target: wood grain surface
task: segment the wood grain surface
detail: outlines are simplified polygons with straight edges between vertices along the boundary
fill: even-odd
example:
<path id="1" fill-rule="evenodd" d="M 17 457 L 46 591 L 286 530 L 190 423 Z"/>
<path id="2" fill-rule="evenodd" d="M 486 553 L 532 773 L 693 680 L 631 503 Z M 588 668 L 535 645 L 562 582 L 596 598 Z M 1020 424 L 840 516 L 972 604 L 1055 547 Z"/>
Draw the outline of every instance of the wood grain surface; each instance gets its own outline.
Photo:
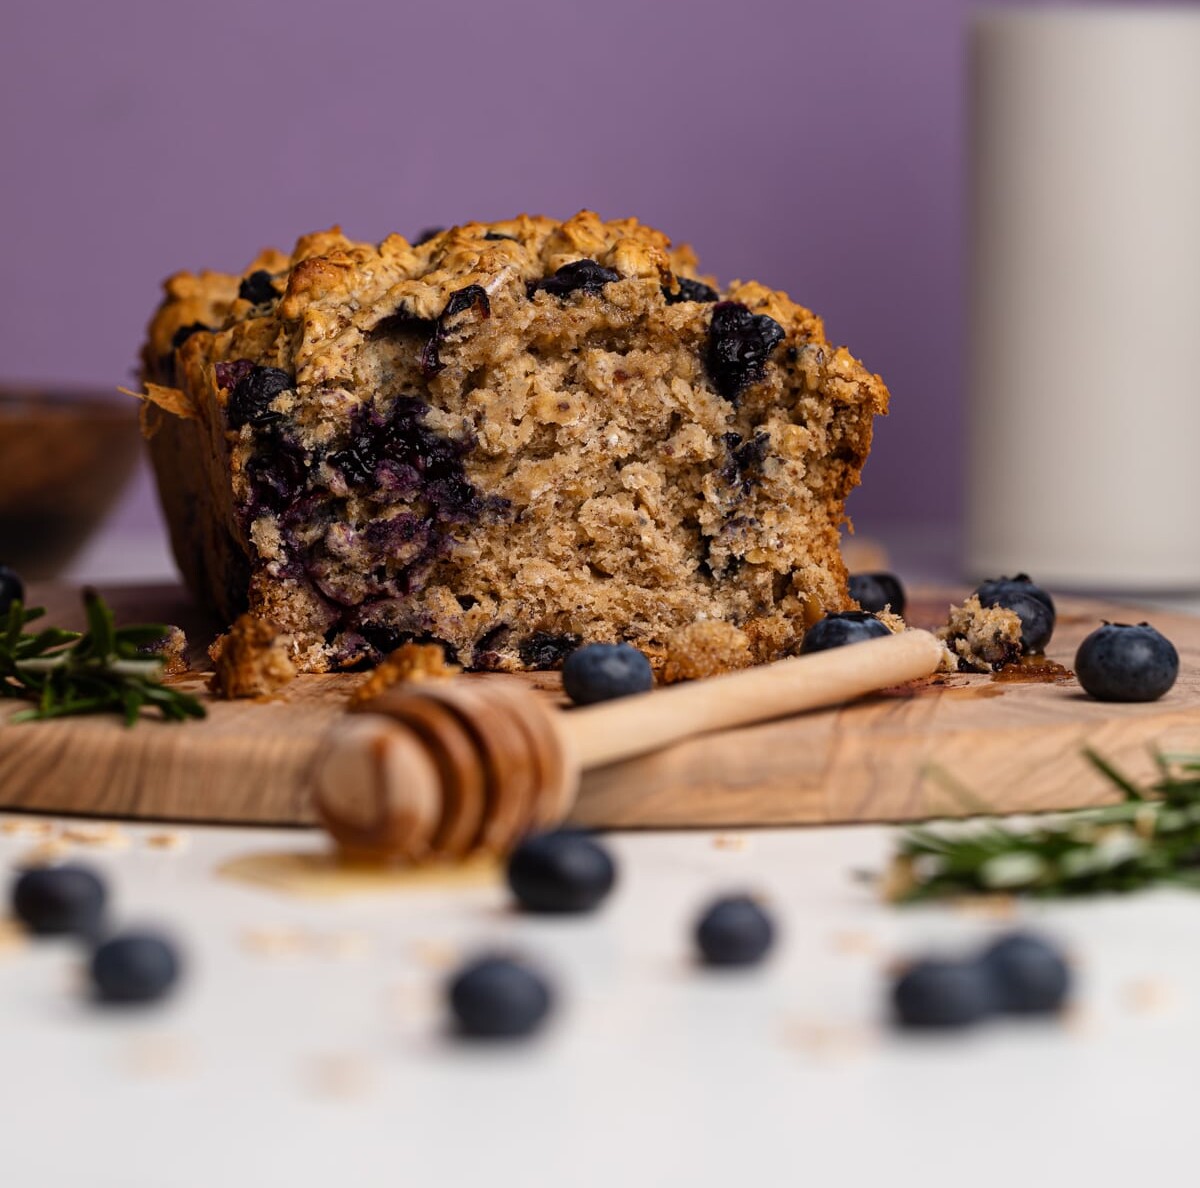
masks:
<path id="1" fill-rule="evenodd" d="M 1111 801 L 1112 790 L 1081 756 L 1088 745 L 1138 776 L 1151 773 L 1153 748 L 1200 752 L 1200 619 L 1063 599 L 1049 656 L 1069 665 L 1079 641 L 1104 618 L 1127 622 L 1149 618 L 1177 644 L 1183 665 L 1179 683 L 1163 700 L 1147 705 L 1106 705 L 1087 698 L 1075 683 L 1002 683 L 985 676 L 962 675 L 900 688 L 851 705 L 697 738 L 652 755 L 587 772 L 573 820 L 596 827 L 737 827 L 778 824 L 913 820 L 931 816 L 1040 811 Z M 146 720 L 127 730 L 113 717 L 0 726 L 0 808 L 173 820 L 311 825 L 310 778 L 316 760 L 343 719 L 346 699 L 362 675 L 302 676 L 278 696 L 253 702 L 212 702 L 206 721 L 179 725 Z M 215 631 L 175 587 L 104 589 L 121 622 L 150 619 L 184 626 L 198 666 Z M 915 598 L 909 619 L 916 625 L 932 626 L 957 592 L 937 590 Z M 77 591 L 35 590 L 58 624 L 78 623 Z M 518 681 L 561 700 L 556 674 L 464 679 Z M 202 692 L 205 678 L 200 671 L 177 680 L 186 688 Z M 2 703 L 0 723 L 19 703 Z"/>

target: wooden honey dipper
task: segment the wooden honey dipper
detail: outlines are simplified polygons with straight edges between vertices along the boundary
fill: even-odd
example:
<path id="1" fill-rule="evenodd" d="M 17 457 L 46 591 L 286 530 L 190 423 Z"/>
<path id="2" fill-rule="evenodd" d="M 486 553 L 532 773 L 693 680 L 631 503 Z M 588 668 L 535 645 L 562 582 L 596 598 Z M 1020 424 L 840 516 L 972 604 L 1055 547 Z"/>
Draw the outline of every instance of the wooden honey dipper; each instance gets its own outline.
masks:
<path id="1" fill-rule="evenodd" d="M 526 832 L 554 827 L 566 819 L 575 801 L 581 771 L 656 750 L 688 737 L 842 703 L 876 690 L 933 674 L 944 651 L 930 632 L 911 631 L 566 712 L 559 711 L 513 681 L 483 678 L 421 683 L 390 690 L 357 708 L 355 719 L 338 727 L 318 763 L 314 778 L 316 807 L 322 821 L 347 857 L 408 862 L 460 858 L 477 851 L 505 854 Z"/>

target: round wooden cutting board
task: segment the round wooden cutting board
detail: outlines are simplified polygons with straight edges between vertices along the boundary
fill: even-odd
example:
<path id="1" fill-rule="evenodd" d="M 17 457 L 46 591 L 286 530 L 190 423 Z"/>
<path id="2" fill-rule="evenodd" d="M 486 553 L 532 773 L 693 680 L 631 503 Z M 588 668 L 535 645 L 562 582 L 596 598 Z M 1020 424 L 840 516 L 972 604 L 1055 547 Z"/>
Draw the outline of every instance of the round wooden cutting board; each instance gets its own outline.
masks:
<path id="1" fill-rule="evenodd" d="M 848 706 L 697 738 L 661 752 L 586 773 L 573 821 L 596 827 L 741 827 L 757 825 L 911 820 L 934 816 L 1041 811 L 1112 801 L 1113 789 L 1082 756 L 1088 746 L 1139 778 L 1153 772 L 1152 750 L 1200 752 L 1200 619 L 1064 598 L 1049 656 L 1070 666 L 1079 641 L 1103 619 L 1154 622 L 1178 647 L 1183 667 L 1178 685 L 1161 701 L 1147 705 L 1106 705 L 1087 698 L 1073 681 L 1047 684 L 997 682 L 986 676 L 959 675 L 899 688 Z M 253 702 L 210 702 L 206 720 L 172 725 L 147 718 L 128 730 L 113 716 L 8 725 L 4 721 L 21 703 L 0 702 L 0 808 L 189 821 L 311 825 L 309 777 L 315 761 L 344 717 L 346 700 L 362 675 L 302 676 L 279 695 Z M 205 689 L 205 648 L 215 632 L 177 587 L 103 588 L 119 622 L 154 621 L 178 624 L 188 632 L 195 672 L 177 680 L 198 693 Z M 79 625 L 78 592 L 59 587 L 34 590 L 34 601 L 49 607 L 49 623 Z M 924 591 L 908 614 L 914 626 L 936 625 L 956 591 Z M 561 700 L 558 676 L 550 674 L 464 677 L 468 680 L 521 681 Z"/>

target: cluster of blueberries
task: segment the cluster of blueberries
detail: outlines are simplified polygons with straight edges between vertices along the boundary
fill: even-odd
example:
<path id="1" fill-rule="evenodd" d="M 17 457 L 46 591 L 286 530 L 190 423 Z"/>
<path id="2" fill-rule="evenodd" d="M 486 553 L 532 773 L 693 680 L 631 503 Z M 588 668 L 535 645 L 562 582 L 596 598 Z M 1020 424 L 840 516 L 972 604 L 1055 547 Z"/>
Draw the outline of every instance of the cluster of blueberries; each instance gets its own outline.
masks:
<path id="1" fill-rule="evenodd" d="M 539 914 L 583 914 L 598 908 L 616 882 L 616 866 L 610 853 L 591 836 L 581 831 L 562 830 L 529 836 L 511 854 L 507 869 L 508 884 L 522 911 Z M 525 961 L 507 955 L 489 954 L 472 961 L 453 975 L 448 988 L 449 1006 L 461 1034 L 472 1037 L 513 1039 L 536 1031 L 551 1011 L 555 995 L 545 977 Z M 764 907 L 748 895 L 718 897 L 701 914 L 695 926 L 694 943 L 699 960 L 705 965 L 730 967 L 755 965 L 765 957 L 774 941 L 775 925 Z"/>
<path id="2" fill-rule="evenodd" d="M 1170 641 L 1148 624 L 1105 623 L 1082 640 L 1075 658 L 1075 673 L 1084 690 L 1099 701 L 1138 702 L 1157 700 L 1174 685 L 1179 669 L 1179 655 Z M 902 616 L 908 602 L 900 580 L 891 573 L 868 573 L 850 576 L 849 592 L 863 609 L 827 614 L 806 632 L 799 653 L 805 655 L 889 635 L 889 629 L 877 615 L 885 609 Z M 654 686 L 650 662 L 637 648 L 627 644 L 590 644 L 573 651 L 563 666 L 564 690 L 575 704 L 583 705 L 647 691 Z M 1021 649 L 1025 655 L 1040 655 L 1049 643 L 1057 621 L 1053 597 L 1024 574 L 984 581 L 974 591 L 983 607 L 1003 607 L 1016 613 L 1021 622 Z"/>
<path id="3" fill-rule="evenodd" d="M 1076 676 L 1086 693 L 1099 700 L 1117 702 L 1144 702 L 1158 699 L 1172 687 L 1179 673 L 1179 657 L 1172 643 L 1146 622 L 1135 625 L 1106 622 L 1086 637 L 1079 646 L 1074 663 Z M 885 633 L 886 629 L 873 615 L 889 606 L 894 613 L 902 614 L 905 603 L 903 588 L 893 574 L 881 573 L 851 576 L 850 592 L 864 611 L 826 617 L 808 633 L 801 650 L 815 650 Z M 1021 622 L 1021 645 L 1024 655 L 1042 654 L 1049 643 L 1056 624 L 1056 609 L 1051 595 L 1022 573 L 1014 577 L 1002 577 L 982 582 L 974 591 L 983 607 L 1003 607 L 1016 613 Z"/>
<path id="4" fill-rule="evenodd" d="M 924 958 L 904 967 L 891 985 L 892 1019 L 902 1029 L 960 1028 L 998 1014 L 1046 1016 L 1060 1013 L 1068 1001 L 1072 980 L 1068 964 L 1053 942 L 1033 934 L 1014 931 L 965 959 Z M 560 831 L 528 837 L 511 856 L 507 871 L 509 887 L 523 911 L 544 914 L 586 913 L 597 908 L 615 885 L 615 865 L 609 853 L 593 838 L 581 832 Z M 448 987 L 449 1005 L 461 1034 L 473 1037 L 514 1038 L 534 1033 L 553 1009 L 554 992 L 544 976 L 523 960 L 493 953 L 474 960 L 455 973 Z M 762 961 L 772 948 L 776 931 L 772 917 L 762 904 L 746 894 L 716 898 L 697 919 L 693 940 L 699 962 L 712 967 L 750 967 Z"/>
<path id="5" fill-rule="evenodd" d="M 972 1025 L 998 1014 L 1029 1016 L 1058 1015 L 1067 1003 L 1072 985 L 1071 969 L 1059 949 L 1047 939 L 1027 932 L 1012 932 L 964 959 L 927 958 L 914 962 L 902 971 L 892 987 L 892 1004 L 895 1021 L 905 1028 L 954 1028 Z"/>
<path id="6" fill-rule="evenodd" d="M 157 932 L 135 931 L 108 933 L 106 922 L 107 889 L 103 880 L 92 868 L 74 863 L 57 866 L 29 869 L 19 874 L 12 885 L 11 904 L 14 915 L 33 936 L 74 936 L 90 947 L 89 969 L 94 996 L 103 1003 L 147 1003 L 163 997 L 177 981 L 182 963 L 175 943 Z"/>

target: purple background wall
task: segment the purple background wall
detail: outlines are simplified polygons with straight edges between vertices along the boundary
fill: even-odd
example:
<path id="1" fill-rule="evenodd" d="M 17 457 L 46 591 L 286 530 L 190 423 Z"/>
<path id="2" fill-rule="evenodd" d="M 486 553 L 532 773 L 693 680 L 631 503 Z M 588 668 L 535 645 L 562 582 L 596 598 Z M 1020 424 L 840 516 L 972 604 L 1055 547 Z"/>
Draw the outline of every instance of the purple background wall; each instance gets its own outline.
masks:
<path id="1" fill-rule="evenodd" d="M 698 247 L 704 267 L 725 279 L 749 276 L 782 288 L 823 315 L 833 339 L 847 343 L 891 384 L 894 405 L 853 508 L 860 521 L 946 520 L 961 484 L 952 449 L 959 439 L 962 56 L 966 0 L 720 0 L 458 0 L 411 5 L 391 0 L 198 0 L 194 3 L 76 2 L 21 5 L 7 14 L 0 42 L 0 188 L 4 233 L 0 321 L 0 378 L 79 381 L 108 387 L 125 382 L 162 277 L 180 267 L 241 269 L 264 242 L 286 247 L 300 233 L 336 222 L 367 239 L 475 217 L 504 217 L 523 210 L 564 216 L 589 205 L 609 218 L 633 214 Z M 144 477 L 119 514 L 130 523 L 154 522 Z"/>

